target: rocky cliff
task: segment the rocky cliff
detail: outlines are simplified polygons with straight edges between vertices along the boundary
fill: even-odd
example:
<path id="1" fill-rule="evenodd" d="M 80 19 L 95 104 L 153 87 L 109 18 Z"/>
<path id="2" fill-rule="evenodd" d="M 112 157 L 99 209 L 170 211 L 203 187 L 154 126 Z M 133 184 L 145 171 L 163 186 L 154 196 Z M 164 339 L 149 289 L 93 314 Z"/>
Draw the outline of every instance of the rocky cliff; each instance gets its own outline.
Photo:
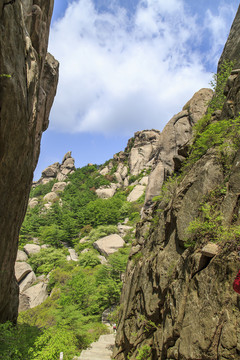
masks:
<path id="1" fill-rule="evenodd" d="M 137 226 L 136 239 L 129 258 L 121 299 L 119 322 L 114 353 L 114 360 L 135 359 L 170 360 L 174 359 L 191 360 L 240 359 L 240 349 L 239 316 L 240 304 L 238 295 L 231 288 L 239 267 L 239 259 L 237 255 L 237 247 L 239 243 L 239 201 L 240 185 L 239 178 L 240 150 L 239 137 L 240 71 L 235 67 L 227 81 L 225 91 L 226 99 L 222 109 L 214 112 L 209 117 L 205 117 L 205 126 L 210 125 L 206 133 L 201 129 L 202 133 L 212 139 L 205 143 L 203 138 L 201 145 L 208 147 L 204 152 L 200 147 L 201 154 L 184 169 L 181 176 L 172 179 L 169 175 L 181 171 L 182 157 L 189 157 L 189 139 L 181 137 L 181 143 L 172 150 L 165 137 L 165 147 L 159 146 L 153 161 L 153 171 L 150 178 L 142 221 Z M 238 11 L 226 46 L 220 61 L 237 59 L 239 36 L 238 26 L 240 18 L 240 12 Z M 170 138 L 175 138 L 171 143 L 176 143 L 176 125 L 179 120 L 184 121 L 183 129 L 188 135 L 189 111 L 192 105 L 187 104 L 182 112 L 171 120 L 164 131 L 169 127 Z M 154 177 L 154 190 L 151 194 L 151 177 L 156 173 Z M 219 137 L 224 126 L 228 127 L 220 141 Z M 151 199 L 155 194 L 159 195 L 155 204 Z M 233 133 L 228 136 L 233 125 Z M 217 135 L 216 141 L 211 140 Z M 200 136 L 195 139 L 195 145 Z"/>
<path id="2" fill-rule="evenodd" d="M 18 305 L 18 289 L 14 275 L 14 267 L 17 251 L 19 229 L 23 220 L 25 213 L 34 170 L 38 159 L 42 132 L 47 128 L 49 114 L 56 91 L 58 76 L 58 62 L 47 51 L 48 40 L 50 24 L 54 0 L 19 0 L 5 1 L 1 0 L 0 5 L 0 99 L 0 157 L 1 189 L 0 232 L 1 236 L 0 245 L 0 322 L 8 320 L 16 320 Z"/>

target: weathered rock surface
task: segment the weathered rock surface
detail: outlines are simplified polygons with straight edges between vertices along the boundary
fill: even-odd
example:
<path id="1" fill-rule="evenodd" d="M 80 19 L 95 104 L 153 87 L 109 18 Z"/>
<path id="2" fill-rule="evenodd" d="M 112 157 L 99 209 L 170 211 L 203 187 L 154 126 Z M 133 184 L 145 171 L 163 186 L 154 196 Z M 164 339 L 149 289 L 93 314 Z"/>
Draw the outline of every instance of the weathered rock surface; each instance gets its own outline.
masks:
<path id="1" fill-rule="evenodd" d="M 31 12 L 32 1 L 23 0 L 23 1 L 6 2 L 5 6 L 0 6 L 0 24 L 1 28 L 0 37 L 0 74 L 7 74 L 0 77 L 0 148 L 1 197 L 0 228 L 1 237 L 0 246 L 0 274 L 4 274 L 0 279 L 0 322 L 11 320 L 15 321 L 17 317 L 18 301 L 18 289 L 14 274 L 14 267 L 17 251 L 18 233 L 24 217 L 28 201 L 28 197 L 32 182 L 33 173 L 38 158 L 41 134 L 47 127 L 49 113 L 56 90 L 58 75 L 58 63 L 54 58 L 47 54 L 48 37 L 53 6 L 53 0 L 37 0 L 42 12 L 41 21 L 35 16 L 24 17 L 24 11 Z"/>
<path id="2" fill-rule="evenodd" d="M 34 244 L 27 244 L 24 246 L 24 250 L 28 256 L 29 254 L 30 256 L 40 252 L 41 248 L 41 246 Z"/>
<path id="3" fill-rule="evenodd" d="M 29 200 L 28 206 L 31 208 L 33 208 L 37 206 L 38 204 L 38 199 L 37 198 L 33 198 Z"/>
<path id="4" fill-rule="evenodd" d="M 184 107 L 182 111 L 173 117 L 164 128 L 159 137 L 157 151 L 154 156 L 152 169 L 154 170 L 150 173 L 148 185 L 146 192 L 145 204 L 146 206 L 150 204 L 153 197 L 159 195 L 160 190 L 164 181 L 168 176 L 174 172 L 174 156 L 178 155 L 179 150 L 187 144 L 192 137 L 192 127 L 205 113 L 207 109 L 208 103 L 211 99 L 213 95 L 212 89 L 202 89 L 195 93 L 194 95 Z"/>
<path id="5" fill-rule="evenodd" d="M 16 261 L 27 261 L 28 257 L 27 255 L 24 251 L 20 250 L 18 250 L 17 255 Z"/>
<path id="6" fill-rule="evenodd" d="M 125 151 L 129 151 L 129 160 L 130 173 L 133 175 L 137 175 L 144 169 L 149 167 L 148 163 L 151 161 L 155 154 L 159 140 L 160 136 L 160 131 L 156 130 L 146 130 L 144 131 L 140 131 L 134 134 L 134 138 L 129 140 L 128 145 Z"/>
<path id="7" fill-rule="evenodd" d="M 100 261 L 101 264 L 103 265 L 107 264 L 107 260 L 104 256 L 100 255 L 98 255 L 98 257 Z"/>
<path id="8" fill-rule="evenodd" d="M 18 283 L 28 274 L 33 271 L 30 265 L 25 262 L 16 262 L 15 265 L 15 273 L 16 279 Z"/>
<path id="9" fill-rule="evenodd" d="M 146 188 L 145 186 L 141 185 L 136 185 L 129 195 L 128 194 L 127 201 L 132 202 L 136 201 L 143 195 Z"/>
<path id="10" fill-rule="evenodd" d="M 134 228 L 131 226 L 126 225 L 122 224 L 118 224 L 118 228 L 119 234 L 121 237 L 124 237 L 128 232 L 133 230 Z"/>
<path id="11" fill-rule="evenodd" d="M 67 183 L 65 182 L 58 182 L 54 184 L 51 191 L 56 193 L 63 192 L 65 188 L 67 185 Z"/>
<path id="12" fill-rule="evenodd" d="M 71 248 L 68 249 L 69 253 L 70 260 L 75 261 L 75 262 L 79 260 L 78 256 L 75 250 Z"/>
<path id="13" fill-rule="evenodd" d="M 47 284 L 42 282 L 41 282 L 37 284 L 33 286 L 32 286 L 20 294 L 19 303 L 19 311 L 25 311 L 30 308 L 34 308 L 42 303 L 47 299 L 48 295 L 47 288 Z"/>
<path id="14" fill-rule="evenodd" d="M 198 161 L 176 189 L 174 197 L 168 202 L 163 200 L 159 205 L 161 211 L 155 213 L 155 223 L 158 216 L 158 223 L 151 227 L 145 242 L 134 247 L 131 252 L 124 283 L 121 299 L 122 308 L 116 341 L 116 347 L 114 353 L 114 360 L 125 360 L 131 351 L 133 359 L 137 357 L 137 350 L 143 345 L 149 345 L 151 349 L 151 356 L 152 360 L 165 359 L 203 359 L 210 360 L 220 358 L 225 359 L 239 359 L 240 344 L 238 338 L 239 314 L 239 302 L 232 289 L 232 284 L 238 270 L 237 254 L 229 250 L 223 253 L 217 251 L 216 247 L 209 249 L 209 244 L 202 248 L 202 253 L 185 250 L 184 245 L 187 235 L 186 230 L 191 221 L 198 215 L 198 210 L 205 196 L 223 182 L 223 171 L 213 151 L 209 151 L 205 156 Z M 137 229 L 138 238 L 144 234 L 144 221 Z M 233 197 L 233 190 L 231 190 L 233 202 L 232 209 L 236 206 L 238 199 Z M 235 194 L 239 193 L 240 185 L 238 180 L 239 187 L 234 189 Z M 138 261 L 133 259 L 139 254 Z"/>
<path id="15" fill-rule="evenodd" d="M 140 185 L 148 185 L 148 176 L 144 176 L 139 182 Z"/>
<path id="16" fill-rule="evenodd" d="M 96 190 L 96 194 L 97 194 L 99 198 L 105 199 L 113 197 L 116 192 L 116 186 L 112 187 L 102 187 Z"/>
<path id="17" fill-rule="evenodd" d="M 211 258 L 215 256 L 220 250 L 218 245 L 214 243 L 210 243 L 206 244 L 201 250 L 201 253 L 207 257 L 210 257 Z"/>
<path id="18" fill-rule="evenodd" d="M 106 257 L 115 252 L 120 248 L 122 248 L 125 244 L 124 240 L 117 234 L 114 234 L 101 238 L 95 242 L 93 244 L 94 248 L 96 248 L 103 256 L 107 256 Z"/>
<path id="19" fill-rule="evenodd" d="M 115 349 L 112 357 L 117 360 L 126 360 L 130 354 L 133 359 L 137 359 L 138 351 L 144 344 L 149 347 L 151 360 L 189 360 L 240 359 L 239 313 L 240 307 L 238 295 L 232 289 L 233 281 L 239 269 L 239 261 L 237 253 L 238 240 L 217 244 L 209 243 L 208 235 L 198 237 L 197 246 L 186 249 L 186 240 L 194 241 L 193 234 L 187 231 L 189 224 L 201 214 L 199 210 L 206 198 L 225 185 L 226 177 L 225 169 L 215 149 L 211 147 L 189 170 L 174 187 L 169 197 L 161 200 L 152 209 L 152 214 L 145 212 L 145 216 L 137 226 L 136 241 L 130 254 L 121 297 L 121 307 Z M 188 141 L 191 130 L 187 123 L 195 117 L 189 113 L 191 107 L 188 102 L 182 112 L 171 120 L 166 131 L 166 139 L 170 140 L 169 144 L 161 140 L 161 146 L 154 166 L 156 189 L 161 190 L 164 172 L 172 174 L 172 154 L 183 156 L 184 141 Z M 239 224 L 240 162 L 240 148 L 234 152 L 227 180 L 226 193 L 216 198 L 216 203 L 221 210 L 225 226 Z M 227 97 L 221 113 L 215 114 L 215 120 L 236 117 L 240 108 L 240 74 L 238 70 L 230 80 L 226 92 Z M 180 141 L 176 135 L 176 131 L 182 133 Z M 174 128 L 181 119 L 180 129 Z M 236 38 L 236 48 L 240 42 Z M 232 41 L 231 33 L 228 41 Z M 231 58 L 236 51 L 232 51 Z M 238 23 L 240 15 L 238 10 Z M 178 149 L 183 152 L 178 154 Z"/>
<path id="20" fill-rule="evenodd" d="M 59 198 L 59 197 L 55 192 L 51 192 L 47 194 L 43 197 L 43 200 L 48 202 L 51 203 L 52 203 L 58 200 Z"/>
<path id="21" fill-rule="evenodd" d="M 27 274 L 23 280 L 19 283 L 19 290 L 21 294 L 23 292 L 32 286 L 37 279 L 35 274 L 32 270 L 31 272 Z"/>

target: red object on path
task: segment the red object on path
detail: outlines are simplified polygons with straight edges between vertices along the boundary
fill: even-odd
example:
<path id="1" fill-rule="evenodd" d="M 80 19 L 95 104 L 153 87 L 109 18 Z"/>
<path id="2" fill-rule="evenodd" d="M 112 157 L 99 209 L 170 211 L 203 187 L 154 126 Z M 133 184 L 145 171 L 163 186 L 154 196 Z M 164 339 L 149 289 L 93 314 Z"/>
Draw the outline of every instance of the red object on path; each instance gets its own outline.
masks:
<path id="1" fill-rule="evenodd" d="M 240 294 L 240 269 L 234 281 L 233 285 L 233 289 L 239 294 Z"/>

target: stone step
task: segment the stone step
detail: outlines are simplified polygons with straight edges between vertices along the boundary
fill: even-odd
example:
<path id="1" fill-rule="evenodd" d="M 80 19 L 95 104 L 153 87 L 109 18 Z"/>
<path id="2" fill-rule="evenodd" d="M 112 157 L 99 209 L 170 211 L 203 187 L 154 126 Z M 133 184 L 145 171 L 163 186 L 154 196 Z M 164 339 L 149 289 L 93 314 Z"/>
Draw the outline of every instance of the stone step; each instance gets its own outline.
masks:
<path id="1" fill-rule="evenodd" d="M 111 360 L 111 356 L 104 356 L 103 354 L 103 356 L 99 354 L 97 357 L 94 353 L 94 355 L 87 355 L 83 357 L 80 356 L 78 359 L 79 360 Z"/>
<path id="2" fill-rule="evenodd" d="M 97 342 L 92 343 L 90 348 L 86 350 L 83 350 L 81 354 L 77 359 L 80 360 L 111 360 L 112 352 L 111 347 L 113 347 L 115 342 L 115 337 L 112 333 L 107 335 L 101 335 L 98 340 Z"/>

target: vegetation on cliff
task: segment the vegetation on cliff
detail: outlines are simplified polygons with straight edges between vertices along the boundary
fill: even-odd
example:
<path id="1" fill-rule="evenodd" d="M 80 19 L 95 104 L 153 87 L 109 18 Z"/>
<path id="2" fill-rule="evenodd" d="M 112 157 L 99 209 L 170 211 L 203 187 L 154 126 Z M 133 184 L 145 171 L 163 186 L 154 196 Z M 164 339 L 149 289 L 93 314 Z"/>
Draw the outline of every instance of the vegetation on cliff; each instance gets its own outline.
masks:
<path id="1" fill-rule="evenodd" d="M 114 353 L 114 358 L 118 360 L 138 358 L 146 351 L 143 358 L 156 359 L 205 359 L 224 358 L 235 359 L 239 354 L 239 345 L 237 339 L 237 330 L 239 305 L 232 289 L 232 284 L 237 272 L 236 256 L 240 238 L 239 215 L 239 197 L 240 123 L 238 95 L 239 83 L 239 71 L 231 75 L 232 62 L 225 62 L 218 76 L 214 78 L 214 87 L 215 93 L 206 114 L 195 126 L 193 139 L 184 149 L 180 149 L 179 155 L 184 154 L 188 147 L 188 155 L 183 165 L 164 182 L 159 195 L 154 198 L 155 203 L 150 211 L 146 212 L 142 221 L 138 226 L 136 244 L 139 250 L 131 255 L 127 268 L 125 284 L 122 293 L 119 326 Z M 204 250 L 206 245 L 211 247 L 211 251 Z"/>

